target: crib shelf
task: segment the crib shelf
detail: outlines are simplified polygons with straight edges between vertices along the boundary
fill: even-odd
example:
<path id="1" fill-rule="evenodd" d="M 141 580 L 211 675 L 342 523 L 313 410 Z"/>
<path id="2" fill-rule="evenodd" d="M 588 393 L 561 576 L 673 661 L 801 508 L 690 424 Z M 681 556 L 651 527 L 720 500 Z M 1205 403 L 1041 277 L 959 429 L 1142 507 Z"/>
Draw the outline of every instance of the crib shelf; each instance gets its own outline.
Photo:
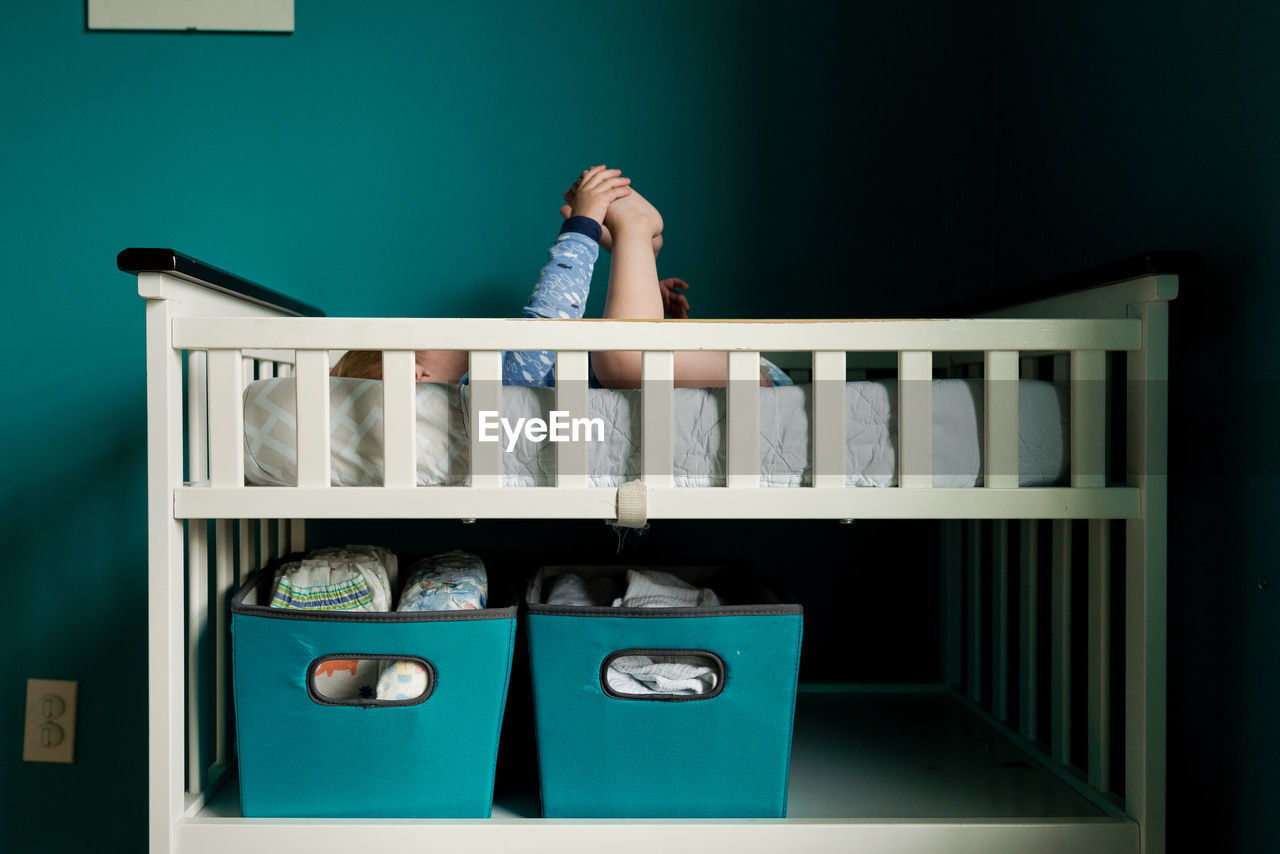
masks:
<path id="1" fill-rule="evenodd" d="M 177 824 L 177 851 L 189 854 L 234 850 L 241 854 L 276 854 L 283 849 L 346 853 L 354 848 L 421 850 L 599 851 L 599 830 L 608 829 L 611 850 L 652 852 L 656 847 L 706 851 L 809 851 L 996 850 L 1015 852 L 1091 851 L 1097 854 L 1133 854 L 1138 851 L 1138 825 L 1115 809 L 1091 802 L 982 719 L 962 701 L 936 687 L 859 689 L 802 687 L 797 708 L 787 820 L 548 820 L 537 818 L 537 792 L 501 790 L 491 820 L 360 820 L 246 819 L 240 816 L 238 785 L 233 775 L 199 812 Z"/>

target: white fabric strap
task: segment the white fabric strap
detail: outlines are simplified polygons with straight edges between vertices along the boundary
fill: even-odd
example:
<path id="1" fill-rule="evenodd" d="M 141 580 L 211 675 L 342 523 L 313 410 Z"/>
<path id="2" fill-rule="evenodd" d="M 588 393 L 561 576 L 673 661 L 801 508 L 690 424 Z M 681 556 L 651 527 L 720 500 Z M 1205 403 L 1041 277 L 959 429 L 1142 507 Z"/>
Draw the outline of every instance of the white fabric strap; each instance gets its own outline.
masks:
<path id="1" fill-rule="evenodd" d="M 625 483 L 617 489 L 617 520 L 615 524 L 620 527 L 641 528 L 647 524 L 647 490 L 642 480 L 633 480 Z"/>

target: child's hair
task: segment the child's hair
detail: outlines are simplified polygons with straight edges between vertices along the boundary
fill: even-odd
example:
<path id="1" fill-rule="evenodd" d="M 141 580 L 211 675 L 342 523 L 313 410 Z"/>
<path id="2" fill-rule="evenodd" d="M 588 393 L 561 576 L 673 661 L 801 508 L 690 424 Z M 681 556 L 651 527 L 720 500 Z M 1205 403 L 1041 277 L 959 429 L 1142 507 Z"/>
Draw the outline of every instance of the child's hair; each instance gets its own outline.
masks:
<path id="1" fill-rule="evenodd" d="M 347 377 L 380 379 L 382 374 L 382 351 L 366 350 L 350 350 L 343 354 L 331 369 L 330 375 L 334 377 Z"/>

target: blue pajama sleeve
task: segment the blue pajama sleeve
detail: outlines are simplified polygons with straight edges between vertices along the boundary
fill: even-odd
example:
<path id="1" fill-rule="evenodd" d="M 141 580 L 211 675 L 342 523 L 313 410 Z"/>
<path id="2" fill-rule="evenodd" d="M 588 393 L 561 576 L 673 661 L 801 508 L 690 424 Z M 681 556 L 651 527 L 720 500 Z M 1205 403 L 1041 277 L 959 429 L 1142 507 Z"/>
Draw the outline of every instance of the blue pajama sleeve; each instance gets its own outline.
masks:
<path id="1" fill-rule="evenodd" d="M 599 251 L 598 243 L 585 234 L 574 231 L 566 231 L 558 236 L 550 248 L 548 261 L 541 271 L 533 292 L 523 310 L 523 316 L 529 318 L 582 318 L 584 313 L 594 267 Z M 510 385 L 554 387 L 554 351 L 525 350 L 503 352 L 503 384 Z"/>

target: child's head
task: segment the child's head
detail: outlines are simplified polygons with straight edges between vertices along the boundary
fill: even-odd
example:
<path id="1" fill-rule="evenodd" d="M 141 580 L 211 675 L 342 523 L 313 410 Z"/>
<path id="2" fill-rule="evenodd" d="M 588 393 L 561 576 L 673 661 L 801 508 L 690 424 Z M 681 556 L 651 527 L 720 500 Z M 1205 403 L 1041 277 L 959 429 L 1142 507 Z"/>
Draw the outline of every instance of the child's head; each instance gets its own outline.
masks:
<path id="1" fill-rule="evenodd" d="M 415 355 L 415 382 L 457 383 L 468 369 L 468 352 L 460 350 L 418 350 Z M 331 370 L 331 376 L 376 379 L 382 379 L 382 352 L 374 350 L 352 350 L 345 353 L 335 364 Z"/>

